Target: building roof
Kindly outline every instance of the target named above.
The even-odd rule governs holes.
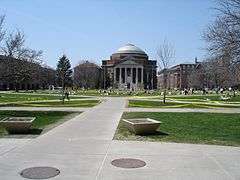
[[[100,68],[98,65],[92,62],[90,62],[87,60],[85,61],[83,61],[79,63],[79,64],[74,67],[75,68]]]
[[[116,53],[133,53],[142,54],[146,54],[143,50],[136,46],[132,44],[127,44],[124,46],[119,48]]]

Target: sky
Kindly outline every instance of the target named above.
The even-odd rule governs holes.
[[[0,15],[5,13],[6,17],[5,27],[10,32],[19,29],[25,33],[26,37],[26,45],[32,49],[43,50],[43,59],[45,63],[52,67],[56,67],[58,58],[64,53],[69,57],[73,67],[82,60],[90,60],[100,64],[103,59],[109,59],[110,55],[115,52],[119,48],[127,43],[131,43],[141,48],[148,54],[150,59],[156,59],[156,50],[166,38],[174,47],[175,51],[174,64],[188,62],[194,62],[195,56],[200,60],[204,59],[206,52],[204,48],[206,44],[202,39],[201,35],[208,24],[214,19],[215,13],[213,9],[216,5],[216,0],[84,0],[0,0]]]

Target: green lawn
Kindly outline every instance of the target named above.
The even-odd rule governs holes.
[[[39,94],[32,94],[20,93],[16,93],[10,92],[12,93],[0,93],[0,103],[15,102],[35,101],[52,100],[59,100],[61,99],[61,95],[57,95]],[[80,99],[85,97],[70,96],[70,99]]]
[[[168,96],[166,97],[170,99],[183,100],[190,101],[195,100],[206,101],[208,99],[209,101],[213,101],[230,102],[240,102],[240,96],[238,95],[237,94],[234,98],[233,96],[228,100],[222,100],[221,97],[223,95],[219,95],[215,94],[217,95],[189,95],[173,96]]]
[[[142,107],[146,108],[159,107],[170,107],[179,105],[179,103],[175,102],[166,102],[165,105],[162,101],[158,101],[142,100],[129,100],[129,107]],[[182,105],[184,105],[183,103]]]
[[[30,102],[22,102],[10,103],[2,105],[0,105],[0,106],[4,106],[21,107],[54,107],[92,107],[98,104],[99,102],[99,100],[69,100],[71,101],[66,100],[64,104],[60,100],[58,101],[50,101],[46,102],[42,101]]]
[[[144,118],[146,117],[155,119],[161,121],[162,123],[156,134],[143,136],[135,135],[127,130],[125,126],[123,126],[122,122],[119,123],[114,139],[123,140],[129,140],[152,141],[165,141],[187,143],[213,144],[222,145],[240,146],[240,114],[234,114],[212,113],[179,113],[155,112],[148,112],[131,112],[129,113],[124,113],[122,118]]]
[[[52,112],[33,111],[0,111],[0,118],[2,118],[10,116],[15,116],[20,117],[24,116],[29,117],[36,117],[36,120],[33,122],[32,131],[30,131],[30,134],[36,134],[41,133],[41,130],[54,124],[62,120],[67,116],[72,114],[74,113],[68,112],[56,112],[50,111]],[[7,133],[4,128],[0,126],[0,136],[7,134]]]
[[[133,92],[129,91],[113,90],[111,91],[105,90],[105,94],[103,89],[100,93],[100,90],[79,90],[77,91],[76,92],[77,95],[92,96],[102,96],[119,97],[126,97],[137,96],[141,97],[146,96],[150,97],[151,96],[159,96],[160,94],[160,92],[158,91],[153,91],[150,93],[146,93],[148,92],[141,90],[143,91],[137,91]]]
[[[185,102],[178,103],[180,102],[166,102],[165,104],[161,101],[142,100],[141,100],[129,100],[129,107],[133,107],[148,108],[213,108],[217,107],[222,108],[239,108],[240,106],[240,105],[236,105],[224,104],[224,105],[213,103],[209,104],[211,103],[196,102],[192,103],[187,102],[183,103]]]

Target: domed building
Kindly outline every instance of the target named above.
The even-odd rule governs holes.
[[[103,76],[103,80],[104,88],[107,88],[111,87],[116,89],[125,90],[129,89],[129,90],[152,89],[157,89],[156,64],[156,60],[149,60],[148,56],[143,50],[136,46],[132,44],[127,44],[120,48],[114,53],[111,55],[109,60],[103,60],[102,62]]]

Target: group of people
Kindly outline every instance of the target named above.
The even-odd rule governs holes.
[[[194,94],[194,89],[193,88],[187,89],[185,88],[182,92],[182,94],[186,95],[190,94],[188,93]]]
[[[233,92],[234,94],[235,90],[231,87],[227,88],[216,88],[215,91],[218,95],[219,93],[222,94],[225,92],[223,91]],[[190,94],[194,94],[195,91],[194,88],[190,88],[190,89],[185,88],[182,92],[182,94],[186,95]],[[203,95],[208,94],[209,90],[208,88],[204,88],[203,87],[202,92]]]

